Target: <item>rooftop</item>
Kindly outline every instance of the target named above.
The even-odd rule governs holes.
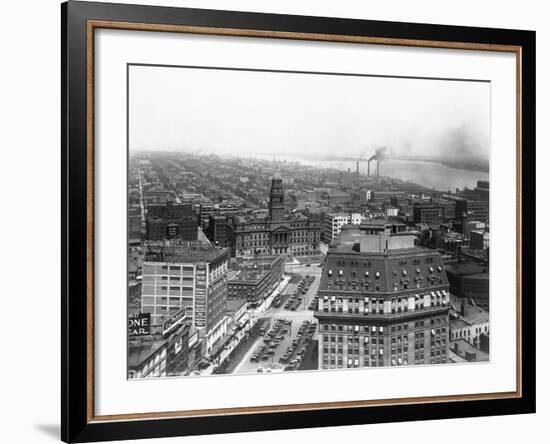
[[[474,279],[482,281],[487,281],[487,285],[488,284],[489,278],[489,274],[487,273],[479,273],[475,274],[467,275],[467,279],[469,280]]]
[[[415,237],[414,233],[409,232],[391,233],[391,225],[383,231],[377,230],[378,234],[366,234],[361,226],[353,225],[345,225],[343,229],[333,246],[338,252],[370,252],[381,253],[392,250],[411,249],[415,247],[414,243]]]
[[[239,283],[241,282],[256,283],[260,282],[265,276],[269,274],[269,270],[264,271],[260,269],[255,270],[242,270],[233,276],[228,281],[228,283]]]
[[[164,245],[150,247],[148,252],[146,252],[145,261],[152,262],[171,262],[184,263],[207,262],[211,262],[228,254],[228,249],[224,248],[219,248],[206,244],[198,244],[193,245]]]
[[[350,197],[350,194],[346,192],[338,190],[332,190],[332,189],[327,192],[327,194],[331,197]]]
[[[481,324],[489,322],[489,313],[483,309],[472,304],[467,302],[467,300],[459,298],[451,294],[450,300],[452,309],[454,310],[459,319],[468,324],[468,325]],[[462,305],[464,302],[464,315],[461,314]]]
[[[143,342],[140,346],[134,347],[130,347],[128,353],[128,368],[134,368],[139,367],[142,363],[152,356],[160,349],[165,346],[168,341],[167,339],[161,339],[159,340],[154,340],[150,342]]]
[[[464,358],[466,353],[470,353],[475,354],[475,362],[485,361],[489,361],[489,354],[473,346],[473,345],[463,338],[451,341],[450,350],[459,356],[459,357]]]
[[[145,195],[152,194],[172,194],[172,190],[171,192],[170,190],[158,187],[155,187],[148,190],[145,190],[144,193]]]
[[[469,261],[467,262],[463,262],[451,264],[446,264],[445,267],[446,271],[454,275],[467,275],[483,273],[487,273],[487,267],[484,267],[474,262]]]
[[[226,311],[229,312],[235,312],[242,308],[243,306],[247,305],[247,300],[245,299],[228,299],[226,302]]]
[[[433,250],[416,247],[388,250],[383,252],[361,251],[354,250],[353,246],[347,245],[344,249],[329,251],[326,257],[320,284],[320,290],[354,290],[362,293],[407,291],[413,292],[433,291],[449,285],[439,253]]]

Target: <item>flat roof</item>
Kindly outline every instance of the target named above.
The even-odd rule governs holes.
[[[169,341],[166,339],[162,339],[144,343],[137,347],[130,347],[128,353],[128,365],[131,369],[137,367],[150,357],[154,355],[157,351],[165,345]]]
[[[255,284],[262,281],[270,272],[270,270],[260,271],[262,270],[241,270],[229,280],[228,279],[228,283],[248,283]]]
[[[454,344],[458,344],[458,352],[464,354],[467,352],[476,354],[476,361],[489,361],[489,354],[477,348],[470,343],[464,338],[461,338],[456,340],[451,341],[449,349],[456,354],[454,348]],[[462,357],[460,354],[458,356]]]
[[[445,268],[448,273],[451,273],[456,275],[475,274],[483,273],[487,268],[480,265],[471,261],[463,262],[451,264],[445,264]]]
[[[239,310],[242,306],[247,304],[247,300],[245,299],[228,299],[226,303],[226,311],[235,311]]]
[[[229,249],[223,248],[217,248],[213,246],[206,246],[206,244],[202,246],[198,246],[174,245],[162,247],[152,248],[152,251],[146,253],[144,262],[168,262],[183,263],[206,262],[211,262],[227,253]]]

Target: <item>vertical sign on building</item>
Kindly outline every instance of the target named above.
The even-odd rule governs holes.
[[[198,263],[195,268],[196,272],[195,287],[195,326],[198,328],[202,328],[206,327],[206,314],[207,292],[207,268],[205,263]]]

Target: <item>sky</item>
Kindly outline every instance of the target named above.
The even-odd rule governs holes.
[[[371,156],[378,147],[385,147],[389,157],[452,162],[483,170],[488,167],[490,140],[490,83],[483,82],[331,75],[141,66],[131,66],[129,78],[129,150],[182,151],[227,155],[295,157],[336,160]]]

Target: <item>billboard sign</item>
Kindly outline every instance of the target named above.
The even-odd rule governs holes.
[[[162,334],[164,335],[169,332],[173,330],[176,326],[180,325],[186,318],[186,306],[162,322]]]
[[[140,313],[129,314],[128,325],[128,335],[130,338],[146,336],[150,335],[150,313]]]

